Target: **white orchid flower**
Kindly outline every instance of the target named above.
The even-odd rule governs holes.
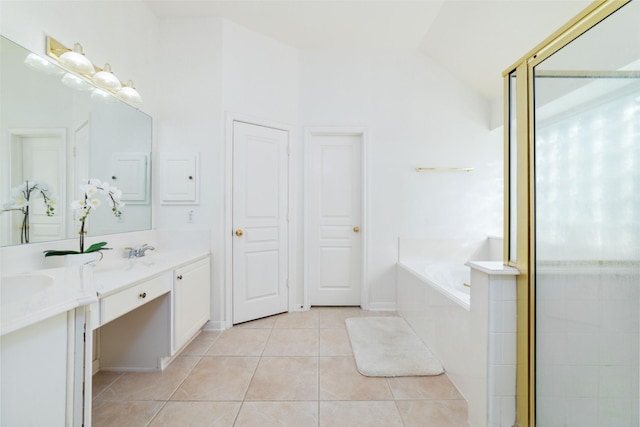
[[[122,196],[122,191],[119,189],[115,187],[111,187],[111,192],[115,200],[119,202]]]
[[[81,200],[76,200],[72,201],[71,206],[71,208],[75,210],[82,209],[84,208],[86,204],[84,199],[79,199]]]
[[[85,193],[87,195],[85,196],[91,197],[98,193],[98,188],[94,185],[90,184],[86,184],[86,185],[81,186],[81,191]]]
[[[22,211],[23,217],[21,231],[21,243],[29,243],[29,207],[35,205],[37,199],[41,199],[45,206],[45,214],[52,217],[55,213],[55,207],[56,201],[51,190],[46,183],[40,181],[28,179],[19,185],[10,189],[10,202],[5,202],[2,206],[3,210],[12,211]]]
[[[108,183],[95,178],[81,180],[80,190],[85,194],[80,200],[76,200],[71,203],[71,208],[75,210],[80,210],[80,215],[78,219],[82,223],[81,232],[84,232],[85,221],[92,210],[98,208],[102,203],[98,195],[102,194],[104,198],[110,206],[113,213],[116,217],[120,217],[123,213],[118,209],[124,205],[120,200],[122,193],[120,190]],[[83,246],[81,241],[81,247]]]
[[[24,207],[29,206],[29,200],[28,200],[23,197],[17,197],[13,202],[13,208],[15,209],[19,209]]]
[[[22,198],[18,198],[3,204],[3,208],[7,210],[19,210],[24,208],[28,206],[28,202],[24,199]]]

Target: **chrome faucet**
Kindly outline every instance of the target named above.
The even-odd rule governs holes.
[[[155,250],[155,247],[149,245],[145,243],[139,248],[134,248],[128,247],[124,249],[129,251],[127,256],[130,258],[144,257],[147,250]]]

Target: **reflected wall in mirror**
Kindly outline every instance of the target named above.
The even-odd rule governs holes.
[[[122,189],[124,206],[121,217],[117,219],[106,205],[92,213],[87,229],[89,236],[144,230],[151,228],[150,164],[152,140],[151,117],[63,69],[47,59],[38,56],[0,35],[0,204],[2,211],[0,218],[0,242],[2,246],[17,244],[25,241],[25,218],[28,211],[28,242],[40,242],[77,237],[79,228],[77,213],[70,208],[71,201],[80,197],[80,183],[81,179],[96,178]],[[41,192],[31,191],[28,202],[19,199],[27,182],[29,187],[46,188],[45,195],[53,196],[53,201],[48,203]]]

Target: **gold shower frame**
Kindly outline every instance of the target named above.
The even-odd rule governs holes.
[[[517,339],[516,384],[516,427],[535,426],[535,267],[535,260],[533,256],[535,252],[534,169],[534,139],[533,68],[543,61],[631,1],[632,0],[596,0],[571,20],[503,72],[504,84],[504,215],[504,263],[519,268],[520,274],[517,278]],[[516,71],[516,89],[517,157],[517,174],[515,183],[510,182],[510,126],[510,100],[509,83],[510,75]],[[516,260],[510,260],[510,189],[514,184],[517,192],[515,218],[516,224]]]

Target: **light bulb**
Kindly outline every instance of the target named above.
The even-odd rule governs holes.
[[[112,73],[111,69],[110,64],[105,64],[103,70],[98,72],[93,75],[93,79],[94,83],[99,86],[106,89],[113,91],[118,91],[122,86],[120,80]]]
[[[137,90],[133,87],[133,83],[130,79],[126,85],[121,88],[117,93],[117,97],[124,101],[134,105],[138,105],[142,103],[141,97]]]
[[[75,43],[72,51],[65,52],[58,59],[61,64],[72,71],[82,74],[91,75],[95,74],[95,70],[90,60],[84,55],[82,47],[79,43]]]

